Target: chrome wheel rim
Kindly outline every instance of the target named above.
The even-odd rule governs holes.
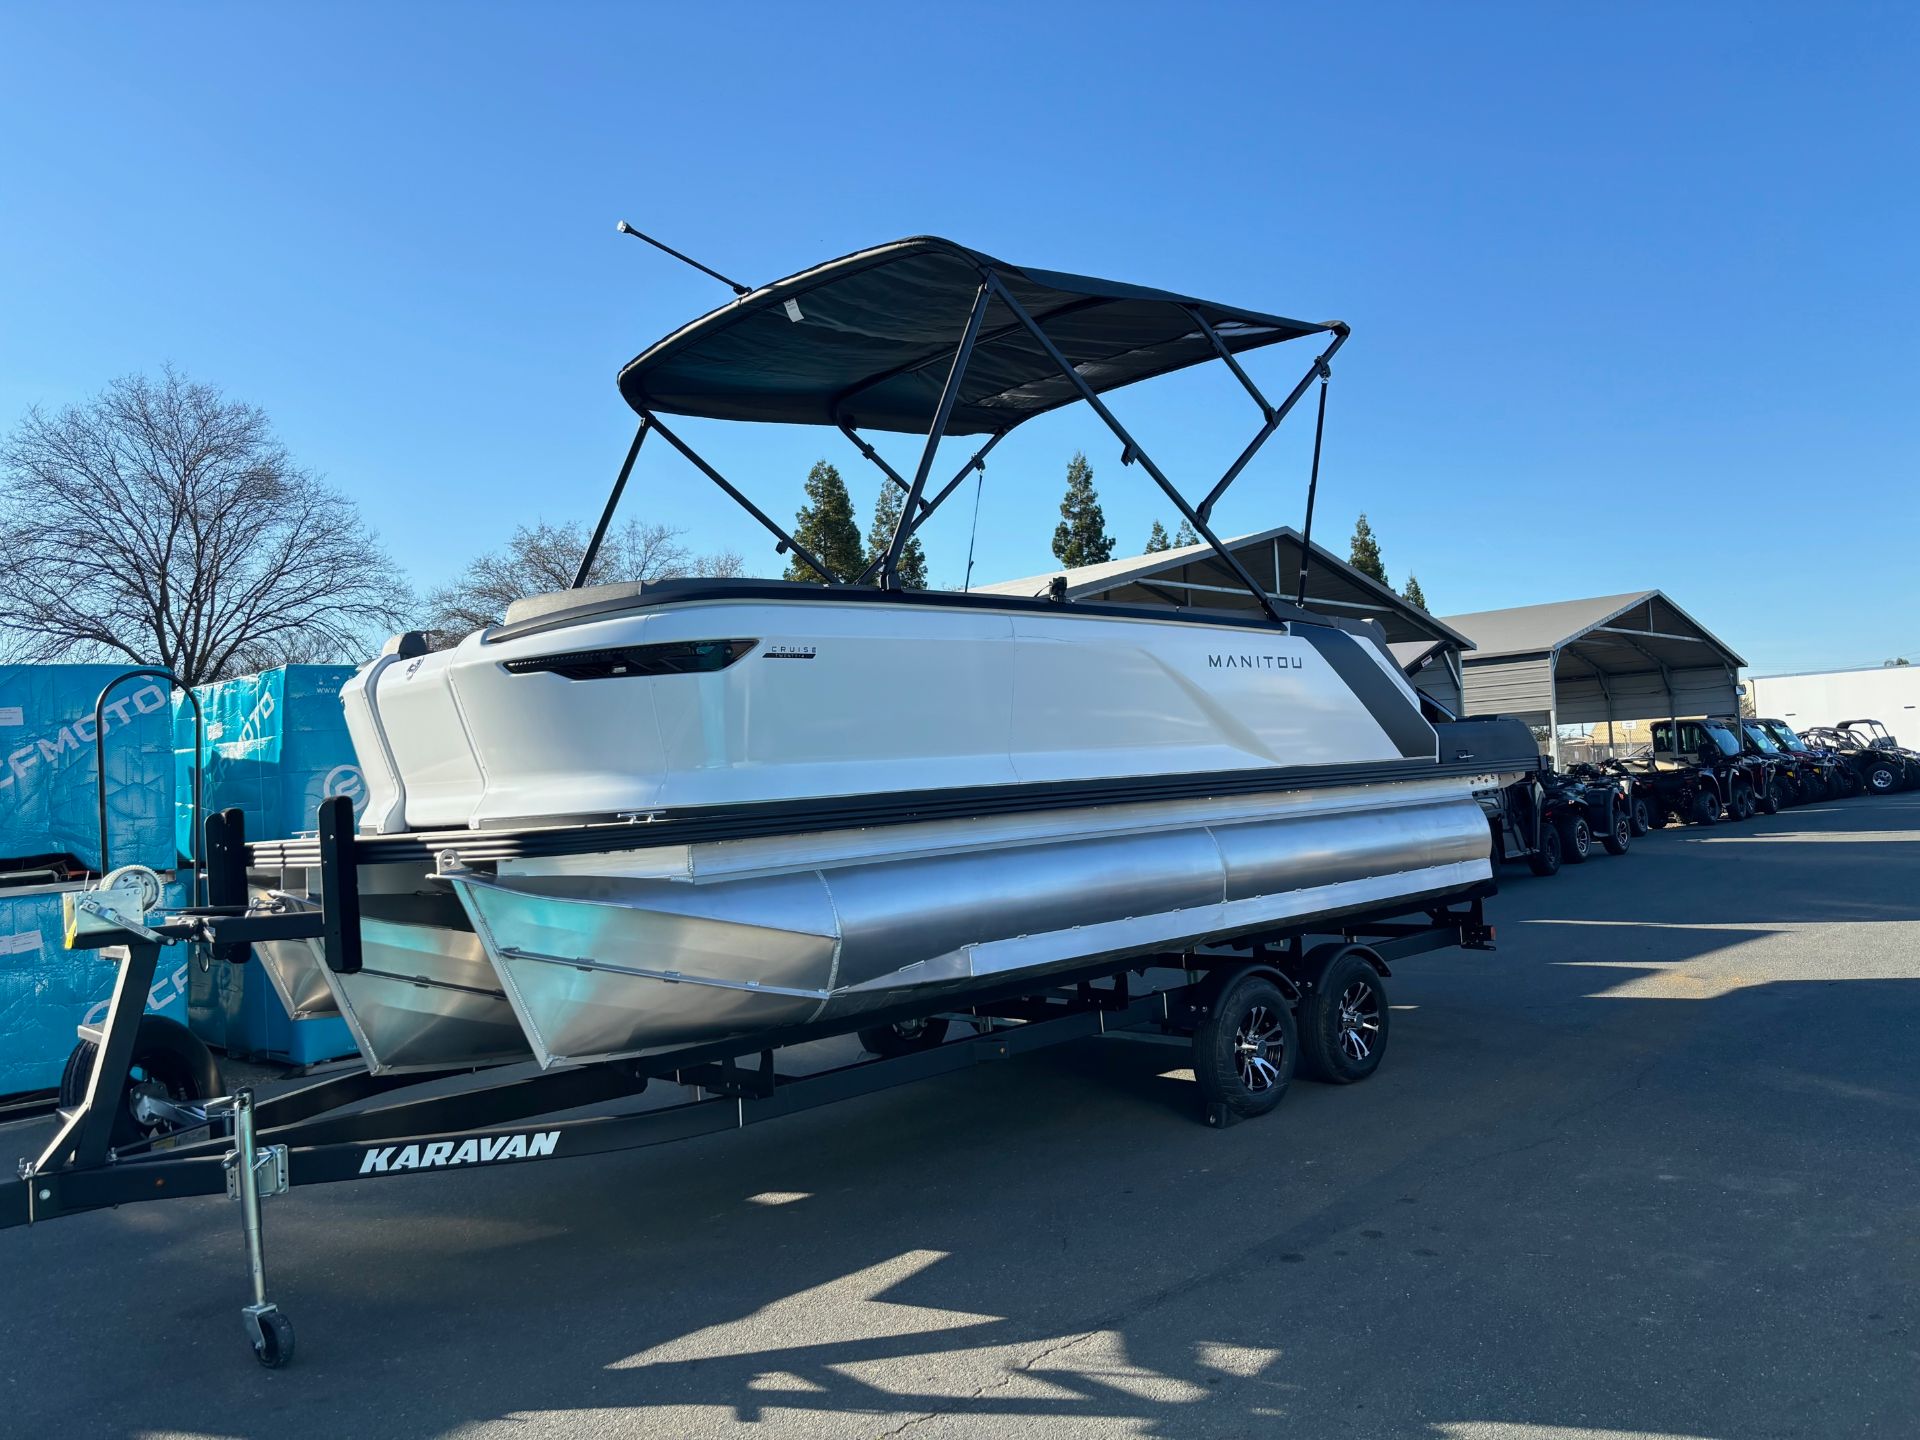
[[[1276,1087],[1280,1077],[1279,1061],[1284,1057],[1285,1042],[1279,1016],[1264,1006],[1255,1006],[1247,1013],[1234,1035],[1234,1060],[1241,1083],[1250,1093],[1261,1093]]]
[[[1380,1030],[1379,998],[1377,990],[1367,980],[1359,979],[1350,984],[1340,997],[1338,1005],[1338,1039],[1341,1050],[1352,1062],[1364,1062],[1373,1054]]]

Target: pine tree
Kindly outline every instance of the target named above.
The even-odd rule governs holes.
[[[1052,546],[1053,554],[1068,568],[1105,562],[1112,558],[1116,542],[1106,533],[1103,513],[1093,486],[1093,471],[1082,452],[1077,452],[1068,466],[1066,493],[1060,507],[1062,519],[1056,529]]]
[[[904,495],[890,479],[883,479],[867,541],[867,562],[871,563],[887,550],[904,506]],[[901,551],[897,577],[904,588],[927,589],[927,560],[922,544],[917,534],[908,538]]]
[[[1409,578],[1403,593],[1403,598],[1413,605],[1424,611],[1428,610],[1427,601],[1416,577],[1409,573]]]
[[[1156,518],[1152,523],[1150,534],[1143,553],[1151,554],[1161,552],[1170,548],[1171,543],[1163,524]]]
[[[1173,544],[1176,548],[1200,544],[1200,538],[1190,521],[1183,517],[1174,537]]]
[[[796,515],[794,538],[839,578],[851,580],[864,568],[863,548],[851,501],[837,468],[822,459],[813,465],[805,484],[807,502]],[[786,579],[819,582],[822,578],[797,556],[790,557],[785,573]]]
[[[1378,544],[1373,535],[1366,516],[1363,512],[1357,520],[1351,542],[1350,562],[1353,567],[1384,585],[1389,583]]]

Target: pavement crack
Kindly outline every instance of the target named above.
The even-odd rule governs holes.
[[[1074,1348],[1103,1333],[1096,1329],[1059,1339],[1013,1364],[1003,1368],[997,1378],[975,1388],[964,1397],[968,1401],[977,1400],[993,1391],[1005,1388],[1017,1377],[1031,1371],[1033,1366]],[[876,1440],[890,1440],[927,1421],[949,1413],[945,1408],[911,1416],[896,1427],[880,1433]]]

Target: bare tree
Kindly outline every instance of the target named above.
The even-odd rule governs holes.
[[[31,409],[0,448],[0,625],[8,653],[29,660],[114,657],[166,666],[191,685],[298,657],[357,659],[400,623],[410,596],[350,500],[294,464],[261,411],[168,371],[155,380],[138,375],[117,380],[90,403],[50,413]]]
[[[541,522],[517,528],[503,548],[485,553],[472,561],[459,579],[430,593],[427,603],[432,629],[449,642],[485,625],[500,623],[510,602],[531,595],[563,590],[571,586],[590,533],[578,522],[557,526]],[[628,580],[647,581],[690,576],[734,577],[744,574],[744,561],[733,551],[694,556],[681,542],[681,530],[631,519],[609,531],[588,578],[594,584]]]

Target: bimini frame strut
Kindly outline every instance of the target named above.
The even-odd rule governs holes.
[[[1334,337],[1279,406],[1271,406],[1217,332],[1193,306],[1181,307],[1263,413],[1262,427],[1198,504],[1191,504],[1126,430],[1096,392],[991,267],[981,267],[981,280],[957,346],[911,483],[889,464],[846,418],[837,423],[843,435],[906,496],[886,552],[874,558],[852,583],[874,582],[886,590],[899,589],[898,566],[905,545],[971,472],[984,471],[984,459],[1008,431],[995,432],[930,500],[926,495],[927,480],[966,376],[989,305],[996,299],[1013,315],[1017,327],[1033,336],[1069,383],[1122,444],[1122,463],[1138,462],[1272,620],[1282,620],[1274,599],[1212,531],[1209,518],[1217,503],[1318,377],[1322,381],[1321,427],[1330,360],[1350,335],[1349,327],[1337,321],[1327,327]],[[573,588],[584,586],[647,432],[656,432],[777,538],[779,554],[791,551],[831,585],[845,584],[660,421],[653,412],[642,412],[641,422],[575,578]],[[1316,429],[1313,481],[1309,490],[1305,535],[1310,535],[1321,439]]]

